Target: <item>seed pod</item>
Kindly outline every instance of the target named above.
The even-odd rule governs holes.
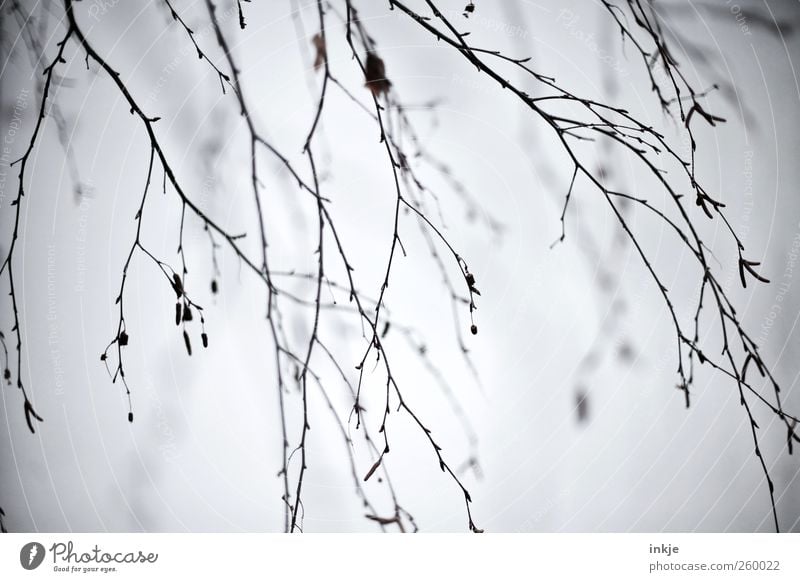
[[[211,290],[212,294],[217,294],[218,292],[218,284],[215,278],[211,282]]]
[[[189,336],[186,330],[184,330],[183,335],[185,343],[186,348],[189,356],[191,356],[192,352],[190,340]]]
[[[173,278],[172,287],[175,292],[178,299],[183,295],[183,289],[182,282],[179,275],[177,273],[173,273]]]
[[[202,343],[204,348],[207,348],[208,346],[208,337],[206,333],[204,331],[201,335]]]
[[[118,337],[118,341],[120,346],[125,346],[128,344],[129,338],[128,334],[124,331],[121,331]]]
[[[477,335],[478,331],[478,329],[476,325],[474,324],[472,324],[470,328],[470,330],[473,335]]]
[[[192,321],[193,317],[191,309],[188,305],[185,305],[183,311],[183,318],[182,318],[184,322]]]
[[[133,414],[134,413],[130,412],[128,414],[128,419],[129,423],[132,423],[133,421]]]
[[[180,302],[177,302],[175,308],[175,322],[176,326],[179,325],[182,317],[182,311]]]

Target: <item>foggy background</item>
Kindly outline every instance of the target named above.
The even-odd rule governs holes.
[[[412,215],[401,216],[401,234],[408,256],[396,258],[386,299],[393,319],[416,329],[431,361],[444,374],[472,428],[467,429],[403,335],[390,333],[386,340],[401,387],[456,467],[471,457],[473,429],[480,470],[464,470],[476,524],[488,531],[771,531],[768,492],[734,382],[704,367],[699,369],[689,410],[677,388],[675,333],[662,298],[630,245],[619,245],[619,227],[597,191],[579,183],[566,218],[566,240],[552,249],[572,168],[545,126],[458,55],[382,2],[360,2],[361,17],[377,42],[390,79],[429,150],[448,163],[479,205],[472,217],[463,201],[439,183],[446,236],[469,264],[478,285],[477,335],[471,336],[466,306],[457,321],[479,373],[477,383],[458,350],[448,295]],[[112,383],[99,357],[116,332],[118,284],[132,239],[150,151],[145,132],[110,80],[70,42],[55,98],[61,109],[74,165],[49,117],[31,160],[15,266],[22,300],[23,378],[43,423],[30,435],[17,387],[3,385],[0,496],[9,531],[276,531],[282,528],[279,419],[263,289],[226,248],[219,249],[219,295],[208,290],[214,276],[207,237],[199,220],[187,218],[187,289],[204,308],[210,347],[188,356],[174,319],[174,293],[151,262],[136,255],[126,292],[126,320],[131,340],[124,354],[136,421],[129,425],[123,386]],[[698,128],[698,174],[709,192],[726,203],[729,220],[771,284],[740,287],[733,242],[721,222],[686,204],[720,263],[716,264],[745,324],[780,382],[786,411],[799,412],[797,255],[800,248],[798,38],[786,24],[800,26],[797,2],[663,2],[665,16],[678,36],[672,47],[697,88],[720,83],[707,108],[728,120],[716,129]],[[255,258],[258,252],[245,125],[233,94],[222,95],[217,76],[196,54],[188,38],[158,2],[83,2],[74,7],[83,31],[124,79],[147,115],[162,117],[156,130],[190,198],[231,232],[248,232],[243,245]],[[660,129],[681,150],[680,125],[662,115],[636,53],[621,43],[606,11],[596,2],[478,2],[469,20],[461,16],[465,1],[439,2],[476,45],[533,57],[532,66],[575,93],[612,101]],[[316,2],[245,3],[247,29],[239,31],[234,2],[220,2],[219,14],[259,128],[308,175],[301,149],[312,120],[321,77],[311,69],[312,37],[317,31]],[[330,89],[317,149],[323,182],[363,293],[377,297],[391,241],[395,190],[376,125],[339,92]],[[311,389],[304,531],[375,531],[355,494],[343,442],[325,404]],[[402,413],[392,414],[389,468],[400,500],[424,531],[467,531],[462,495],[439,468],[430,446]],[[314,269],[315,207],[267,155],[261,154],[265,215],[272,233],[270,251],[281,268]],[[39,108],[29,56],[12,16],[3,14],[1,135],[13,161],[25,151]],[[665,225],[632,208],[630,218],[682,313],[692,308],[699,277],[692,259]],[[800,531],[800,463],[786,454],[786,434],[778,421],[754,404],[783,530]],[[161,194],[161,170],[156,167],[142,235],[149,250],[176,268],[180,204],[173,193]],[[325,312],[323,335],[352,375],[365,346],[355,314]],[[609,155],[598,146],[593,153],[618,188],[662,201],[663,192],[626,157]],[[343,28],[331,17],[329,59],[333,71],[362,102],[369,103],[363,80],[343,41]],[[210,57],[226,71],[202,2],[176,1],[179,10]],[[49,13],[45,64],[53,59],[64,7],[54,2],[23,2],[24,10]],[[3,162],[2,252],[7,252],[17,171]],[[287,307],[286,329],[298,347],[307,336],[313,311]],[[385,385],[369,362],[364,394],[367,410],[380,411]],[[344,384],[328,369],[325,380],[345,423],[350,406]],[[371,480],[366,486],[380,509],[392,511],[384,487]],[[11,338],[7,278],[3,277],[2,330]],[[680,38],[702,51],[691,59],[680,50]],[[293,445],[301,425],[296,413],[289,417]],[[290,384],[289,408],[301,402]],[[361,454],[359,476],[373,463]],[[740,15],[754,9],[767,20]],[[330,291],[344,305],[347,293]],[[312,286],[297,285],[311,299]]]

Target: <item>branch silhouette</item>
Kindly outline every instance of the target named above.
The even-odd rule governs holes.
[[[196,301],[198,284],[190,278],[184,232],[188,221],[197,222],[207,234],[213,271],[211,294],[219,293],[219,253],[230,253],[263,287],[263,310],[276,377],[263,383],[276,394],[281,437],[279,478],[282,486],[283,531],[303,532],[305,487],[309,465],[313,402],[320,402],[330,414],[345,450],[353,487],[368,520],[382,530],[417,531],[417,521],[401,502],[388,470],[400,415],[422,438],[429,458],[442,472],[464,505],[467,529],[479,533],[465,474],[469,468],[479,477],[478,435],[446,376],[429,354],[423,333],[395,317],[390,308],[390,282],[399,275],[396,264],[406,253],[406,215],[418,228],[451,309],[457,348],[476,384],[481,383],[468,346],[469,334],[477,334],[478,282],[464,255],[449,237],[437,190],[426,183],[417,163],[435,175],[489,234],[500,235],[504,227],[458,179],[458,173],[424,145],[397,83],[393,83],[379,43],[360,16],[355,0],[316,0],[310,87],[315,103],[302,144],[302,162],[295,161],[271,139],[257,115],[231,42],[214,0],[202,2],[216,46],[207,47],[176,3],[160,0],[184,41],[219,83],[222,96],[237,107],[248,145],[248,214],[258,232],[258,254],[254,258],[242,243],[246,233],[234,233],[189,195],[189,188],[179,179],[158,130],[160,117],[149,112],[126,78],[96,46],[76,16],[73,0],[64,0],[55,57],[43,70],[39,114],[25,153],[13,164],[20,168],[13,231],[0,273],[8,278],[17,367],[12,371],[5,335],[0,334],[4,357],[4,379],[17,384],[30,431],[41,421],[21,378],[24,343],[20,326],[20,298],[14,270],[20,260],[16,250],[32,151],[43,140],[41,129],[49,113],[60,124],[53,88],[68,45],[75,46],[87,65],[93,61],[113,85],[147,138],[149,154],[133,235],[122,269],[117,297],[117,326],[101,357],[113,384],[120,380],[128,400],[128,422],[134,422],[135,382],[126,373],[125,352],[130,343],[143,340],[125,320],[125,295],[135,256],[141,254],[176,294],[175,323],[188,354],[192,356],[198,317],[201,346],[209,347],[205,309]],[[432,0],[424,0],[420,10],[401,0],[388,0],[388,8],[476,68],[489,85],[520,103],[550,130],[552,142],[570,161],[570,177],[558,223],[561,233],[553,245],[568,244],[569,210],[583,186],[599,193],[615,218],[622,240],[634,250],[667,310],[675,335],[678,386],[689,408],[697,364],[721,372],[734,384],[767,486],[775,530],[780,530],[774,483],[762,451],[755,407],[761,407],[784,423],[789,454],[800,439],[796,431],[798,418],[784,411],[779,384],[743,324],[713,265],[711,252],[700,232],[700,220],[721,221],[735,249],[742,287],[752,280],[767,283],[725,215],[725,203],[703,187],[696,173],[696,124],[716,126],[726,120],[708,111],[705,92],[692,87],[670,45],[676,34],[664,27],[661,6],[653,2],[600,0],[622,43],[632,44],[659,108],[678,123],[691,144],[688,157],[675,149],[664,135],[618,104],[581,96],[538,67],[531,59],[472,44],[468,33]],[[380,263],[381,283],[370,292],[355,274],[356,266],[320,170],[325,122],[334,92],[371,124],[384,165],[392,205],[391,226]],[[264,161],[269,160],[288,176],[291,188],[313,206],[315,267],[307,271],[279,269],[272,247],[275,237],[266,218],[273,209],[265,204]],[[470,450],[461,464],[446,453],[431,424],[410,400],[395,371],[397,358],[385,340],[389,334],[402,339],[446,399]],[[673,234],[675,247],[690,253],[698,272],[698,297],[680,305],[666,285],[631,218],[634,208],[652,215]],[[602,140],[608,160],[616,150],[632,158],[658,185],[668,201],[667,207],[631,190],[609,187],[606,168],[594,166],[579,144]],[[158,171],[163,173],[161,191],[181,207],[176,258],[159,257],[150,249],[142,228],[148,218],[148,196]],[[353,361],[336,354],[326,315],[333,312],[360,328],[362,345]],[[366,368],[373,360],[383,382],[378,420],[368,417],[365,402]],[[312,322],[302,342],[292,342],[284,327],[291,305]],[[375,478],[391,501],[390,512],[382,512],[365,483]],[[352,59],[350,64],[331,63],[327,57],[334,42],[343,43]],[[336,410],[334,390],[345,390],[349,414],[343,419]],[[372,465],[362,468],[354,451],[357,441],[367,449]],[[720,328],[721,346],[711,345],[706,338],[711,325]],[[772,389],[765,397],[752,380],[754,370]],[[350,87],[344,80],[355,68],[364,87]],[[46,47],[33,39],[28,45],[42,63]],[[242,0],[236,1],[239,30],[247,26]],[[346,294],[348,302],[328,301],[325,292]],[[481,6],[470,1],[462,15],[466,19]],[[682,323],[679,314],[684,308],[692,312],[691,324]],[[327,380],[321,369],[335,369],[335,381]],[[672,163],[679,171],[669,175],[661,163]],[[293,410],[291,384],[295,386],[299,401]],[[585,396],[578,399],[579,414],[585,414]],[[523,82],[535,83],[536,93],[523,89]],[[301,419],[294,427],[291,412]],[[74,155],[65,142],[66,156]]]

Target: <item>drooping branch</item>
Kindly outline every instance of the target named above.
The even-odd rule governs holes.
[[[754,268],[759,263],[743,258],[744,245],[723,213],[724,204],[710,196],[696,178],[694,155],[697,143],[692,130],[692,122],[695,117],[702,118],[712,126],[725,120],[706,111],[700,101],[702,94],[694,91],[668,49],[656,14],[647,9],[637,0],[628,0],[629,10],[636,25],[656,45],[653,52],[647,51],[621,15],[621,8],[610,2],[604,3],[625,37],[633,42],[645,62],[652,81],[652,88],[664,110],[669,112],[671,105],[676,104],[680,120],[689,136],[692,154],[689,160],[683,159],[654,128],[637,120],[623,108],[576,96],[558,84],[556,80],[535,71],[525,58],[513,58],[494,50],[471,45],[465,37],[431,0],[426,0],[426,4],[443,28],[438,28],[430,18],[415,11],[399,0],[390,0],[390,4],[439,40],[454,48],[480,72],[512,94],[553,130],[555,138],[572,163],[575,175],[586,180],[603,196],[658,289],[672,320],[676,332],[679,388],[688,395],[693,374],[683,360],[688,356],[691,371],[695,357],[730,376],[736,383],[741,403],[749,422],[755,451],[767,483],[775,528],[779,530],[773,482],[761,452],[756,421],[745,391],[765,400],[746,380],[747,364],[754,362],[762,376],[768,376],[776,400],[767,407],[785,424],[789,441],[800,441],[795,429],[794,417],[783,411],[778,385],[758,351],[758,347],[745,331],[731,302],[717,278],[707,257],[705,244],[683,203],[684,196],[666,177],[653,158],[664,155],[676,162],[687,179],[697,205],[709,219],[718,218],[723,221],[736,246],[742,283],[746,287],[746,274],[760,281],[767,282]],[[680,215],[680,226],[660,211],[655,212],[678,234],[679,240],[694,256],[702,273],[701,292],[709,288],[715,304],[718,324],[722,331],[722,355],[725,363],[711,359],[697,342],[702,298],[696,306],[694,335],[690,336],[682,327],[673,301],[636,233],[615,202],[615,198],[624,198],[655,210],[647,200],[623,193],[610,191],[599,174],[584,162],[574,142],[595,139],[596,135],[610,139],[636,159],[661,185]],[[549,90],[551,95],[532,97],[491,64],[491,59],[522,71]],[[575,105],[588,117],[573,118],[554,113],[546,108],[549,103]],[[667,99],[665,88],[656,80],[653,61],[661,63],[674,97]],[[733,354],[730,336],[731,331],[741,345],[742,355]],[[574,176],[567,194],[565,210],[575,182]],[[686,98],[690,104],[688,108],[683,104]]]
[[[207,234],[213,271],[211,293],[218,293],[219,252],[231,252],[264,287],[263,305],[276,377],[264,383],[277,392],[282,454],[280,472],[285,531],[302,531],[305,509],[303,493],[309,462],[310,404],[318,401],[330,411],[347,452],[349,471],[368,520],[382,529],[417,530],[416,520],[400,503],[388,471],[389,442],[394,447],[395,411],[423,436],[437,464],[464,499],[469,530],[477,532],[462,468],[447,456],[421,411],[412,406],[401,386],[385,341],[388,334],[400,334],[433,383],[443,392],[468,441],[469,457],[462,466],[478,469],[476,433],[443,372],[433,362],[417,332],[392,316],[390,283],[398,276],[397,264],[406,256],[406,216],[410,217],[428,249],[452,308],[457,346],[477,381],[478,375],[462,332],[461,318],[468,314],[470,332],[476,335],[477,279],[447,233],[440,197],[423,179],[416,162],[434,172],[472,215],[479,206],[449,167],[425,147],[380,55],[380,46],[359,16],[355,0],[316,1],[315,8],[318,29],[310,41],[317,81],[310,78],[314,102],[302,151],[304,162],[292,161],[268,136],[250,103],[242,70],[212,0],[203,3],[223,61],[217,62],[170,0],[163,3],[183,37],[220,83],[220,90],[238,108],[249,148],[249,202],[259,239],[257,259],[250,256],[241,244],[242,234],[232,234],[194,201],[174,171],[157,130],[159,118],[143,110],[127,82],[85,35],[74,14],[73,0],[64,0],[66,34],[57,45],[57,57],[44,71],[40,114],[26,152],[18,161],[20,172],[13,239],[0,273],[8,272],[17,341],[17,386],[22,391],[27,425],[42,419],[35,413],[21,379],[22,339],[13,267],[28,159],[40,138],[40,128],[53,97],[54,68],[64,62],[65,45],[70,41],[109,78],[147,135],[149,159],[132,242],[124,262],[117,301],[119,314],[115,334],[102,356],[113,382],[121,377],[129,403],[128,420],[133,421],[133,402],[122,359],[131,336],[124,317],[125,290],[135,255],[157,268],[176,295],[175,323],[191,356],[190,321],[199,316],[202,346],[208,346],[203,308],[190,297],[187,265],[192,259],[183,239],[187,222],[198,222]],[[601,2],[624,42],[633,45],[649,77],[653,94],[664,112],[679,119],[692,147],[688,160],[678,153],[662,134],[621,107],[577,95],[526,60],[471,44],[468,36],[430,0],[424,1],[430,15],[413,10],[400,0],[389,0],[389,6],[467,60],[491,83],[509,93],[552,132],[553,141],[571,162],[571,177],[560,216],[561,242],[567,240],[567,212],[583,186],[600,194],[619,225],[623,237],[639,257],[669,313],[676,336],[679,385],[689,406],[696,360],[735,381],[760,464],[768,484],[775,527],[779,528],[772,477],[762,455],[753,405],[762,406],[785,424],[789,449],[800,439],[795,431],[798,419],[783,411],[779,386],[741,322],[709,259],[710,251],[697,230],[698,219],[722,220],[736,248],[743,286],[750,277],[765,282],[724,214],[724,203],[705,190],[696,175],[694,124],[703,121],[713,126],[724,120],[708,111],[703,101],[708,91],[695,91],[672,51],[656,4],[633,0]],[[380,265],[382,275],[373,293],[366,293],[332,210],[336,201],[323,195],[325,156],[319,156],[330,91],[340,92],[373,128],[384,163],[387,187],[379,193],[391,202],[391,227]],[[314,270],[308,273],[275,270],[275,236],[264,217],[277,210],[266,203],[262,166],[265,157],[276,162],[305,201],[311,201],[316,233]],[[642,209],[666,226],[700,271],[699,299],[690,305],[692,325],[682,322],[676,305],[628,212]],[[638,193],[610,186],[601,168],[593,168],[578,144],[598,140],[625,153],[649,173],[666,195],[669,209]],[[152,253],[142,235],[153,171],[163,170],[163,189],[180,207],[176,266]],[[334,312],[360,327],[363,348],[351,363],[336,355],[331,347],[327,318]],[[364,84],[362,96],[345,85],[327,58],[336,41],[343,42]],[[373,438],[364,402],[368,388],[366,367],[371,358],[381,379],[381,407],[377,416],[378,436]],[[289,341],[283,323],[291,306],[311,321],[299,348]],[[337,411],[324,368],[332,368],[346,389],[350,414],[346,422]],[[710,359],[704,337],[706,307],[722,334],[722,357]],[[387,514],[371,496],[369,480],[378,473],[393,505]],[[351,430],[359,431],[372,463],[366,472],[358,465]],[[774,396],[764,397],[747,375],[752,366],[772,386]],[[299,429],[293,430],[289,418],[292,381],[297,385]],[[505,72],[508,68],[537,85],[537,94],[529,94]],[[501,232],[503,226],[487,212],[482,221],[489,232]],[[660,167],[663,160],[678,166],[677,180]],[[1,334],[7,380],[12,380],[5,339]],[[239,28],[246,28],[242,0],[237,0]],[[685,206],[689,199],[704,213],[698,218]],[[304,284],[304,291],[288,290],[289,282]],[[349,301],[338,303],[333,292],[345,294]],[[477,10],[470,2],[465,17]]]
[[[55,58],[43,71],[45,81],[43,86],[40,107],[35,126],[29,143],[22,157],[11,164],[19,166],[17,197],[11,202],[11,206],[15,207],[14,216],[14,227],[8,252],[0,267],[0,276],[5,272],[8,276],[14,323],[11,330],[16,336],[17,368],[16,372],[17,378],[16,384],[23,397],[23,406],[25,418],[30,432],[35,433],[34,421],[44,421],[36,412],[25,388],[22,378],[22,363],[23,341],[20,325],[18,288],[15,283],[14,274],[16,244],[20,233],[20,219],[25,193],[26,170],[46,115],[46,110],[57,65],[65,63],[64,52],[67,43],[74,34],[74,29],[70,24],[62,40],[57,43],[57,53]],[[4,375],[10,380],[11,374],[7,365]]]

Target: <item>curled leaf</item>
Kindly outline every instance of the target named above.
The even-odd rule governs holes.
[[[386,77],[385,65],[382,59],[373,52],[367,54],[365,65],[365,75],[366,79],[365,86],[370,89],[374,96],[378,97],[382,94],[387,94],[391,86],[391,82]]]
[[[315,70],[319,70],[325,62],[327,58],[327,55],[325,41],[323,37],[319,32],[312,37],[312,44],[314,47],[316,52],[313,66]]]

